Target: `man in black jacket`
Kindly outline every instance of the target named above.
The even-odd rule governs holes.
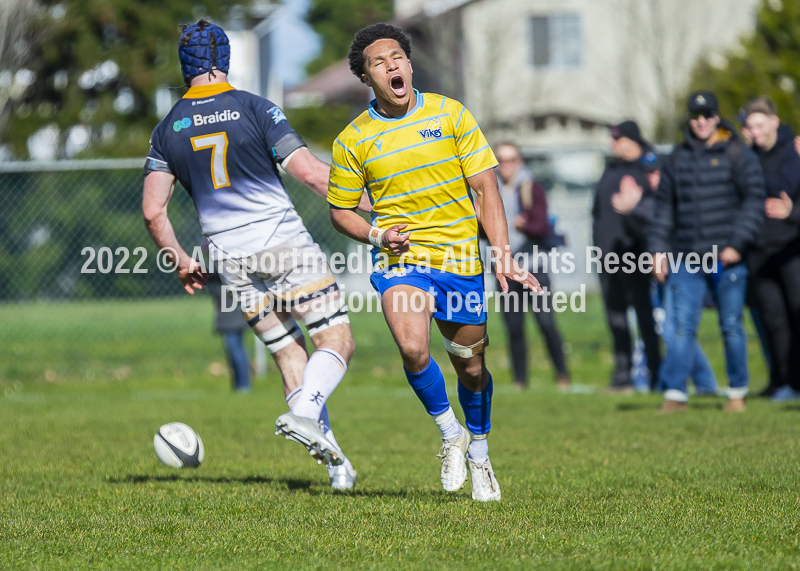
[[[747,261],[750,272],[750,290],[764,325],[770,361],[770,383],[762,394],[774,394],[774,400],[780,401],[800,398],[800,156],[795,149],[794,134],[788,125],[781,125],[774,103],[765,97],[760,97],[745,105],[746,125],[753,138],[753,149],[759,157],[766,183],[767,198],[765,203],[766,217],[763,229],[754,246],[748,253]]]
[[[732,126],[720,118],[716,98],[712,92],[702,91],[691,94],[688,102],[689,120],[684,142],[678,145],[665,163],[656,197],[655,215],[650,230],[650,249],[655,255],[655,272],[662,284],[671,272],[668,285],[673,295],[676,329],[671,346],[667,350],[661,377],[667,387],[662,413],[685,411],[687,398],[686,384],[690,371],[697,332],[706,295],[709,290],[713,293],[719,313],[719,324],[723,336],[729,382],[727,411],[744,411],[749,379],[747,356],[747,341],[742,322],[748,270],[741,259],[749,245],[755,242],[763,224],[765,192],[763,174],[757,156],[741,142]],[[714,268],[700,262],[703,255],[716,252],[719,258]]]
[[[652,154],[649,146],[642,137],[638,125],[632,121],[625,121],[611,128],[613,158],[607,166],[597,186],[592,210],[593,222],[593,242],[601,251],[603,258],[617,256],[620,261],[623,255],[631,253],[638,257],[645,249],[645,233],[652,211],[652,192],[647,177],[648,171],[644,158]],[[651,387],[656,384],[660,361],[659,341],[655,329],[650,293],[650,275],[639,271],[629,273],[619,269],[614,273],[600,272],[599,277],[609,327],[612,334],[615,363],[609,392],[631,392],[632,341],[627,316],[628,306],[634,308],[644,344]]]

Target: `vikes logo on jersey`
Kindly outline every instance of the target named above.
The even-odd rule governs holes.
[[[429,121],[425,129],[418,131],[422,138],[426,140],[430,138],[441,138],[442,132],[440,124],[440,120],[437,118]]]

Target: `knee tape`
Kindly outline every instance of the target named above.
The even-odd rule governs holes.
[[[485,348],[489,346],[489,340],[487,333],[482,340],[474,344],[468,346],[464,346],[453,342],[443,337],[445,347],[448,352],[462,358],[469,358],[484,352]]]
[[[294,341],[303,337],[302,331],[293,317],[289,317],[289,319],[275,327],[265,332],[258,335],[258,337],[264,344],[269,352],[273,354],[289,345]]]
[[[310,336],[312,336],[334,325],[346,323],[350,323],[347,313],[348,308],[342,296],[331,300],[324,302],[319,310],[315,309],[307,313],[301,320],[307,329]]]

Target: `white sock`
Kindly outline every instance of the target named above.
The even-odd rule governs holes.
[[[488,459],[488,434],[477,435],[470,433],[471,439],[468,450],[468,454],[471,460],[477,464],[484,464]]]
[[[330,439],[338,448],[338,444],[333,436],[333,433],[330,425],[330,421],[328,409],[327,410],[327,404],[322,408],[319,420],[322,425],[322,431],[327,437],[330,433]]]
[[[340,383],[347,369],[346,363],[343,357],[334,350],[323,348],[315,351],[311,356],[308,361],[303,374],[303,384],[297,401],[292,409],[296,415],[319,420],[326,401]]]
[[[446,411],[433,417],[434,420],[442,435],[442,439],[451,439],[459,437],[462,433],[462,429],[454,414],[452,407],[448,407]]]
[[[343,464],[345,466],[351,470],[352,472],[353,468],[352,465],[348,458],[344,457]],[[327,468],[329,476],[329,477],[333,477],[333,473],[337,467],[336,466],[328,465]]]
[[[295,389],[288,395],[285,398],[287,405],[292,412],[294,411],[294,407],[297,402],[302,386]]]
[[[341,451],[337,441],[330,425],[329,414],[326,404],[322,409],[320,417],[320,421],[322,424],[322,430],[324,434],[331,442],[335,447]]]

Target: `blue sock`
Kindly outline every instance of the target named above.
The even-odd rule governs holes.
[[[441,369],[431,356],[429,364],[424,370],[418,373],[412,373],[404,368],[407,379],[412,388],[428,413],[433,416],[441,414],[447,410],[450,406],[447,394],[443,375]]]
[[[489,381],[486,387],[483,391],[475,393],[465,387],[459,380],[458,387],[458,398],[465,416],[466,424],[469,431],[474,434],[487,434],[491,428],[491,399],[493,392],[493,379],[489,373]]]

